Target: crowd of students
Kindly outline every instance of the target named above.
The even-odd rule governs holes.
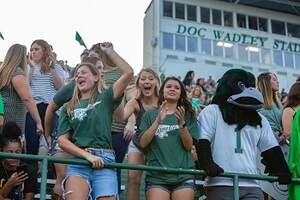
[[[87,159],[91,166],[55,164],[56,180],[51,199],[98,199],[105,200],[118,199],[120,192],[120,171],[103,167],[105,163],[117,162],[121,164],[128,153],[128,163],[153,166],[191,169],[198,168],[204,169],[209,177],[205,183],[208,199],[232,199],[232,183],[226,179],[215,177],[226,171],[256,174],[256,159],[259,150],[268,173],[277,176],[281,184],[288,184],[292,178],[286,163],[288,152],[282,153],[290,139],[293,117],[300,105],[299,82],[294,83],[286,97],[284,106],[278,99],[279,83],[274,73],[261,73],[257,78],[257,91],[255,78],[252,74],[243,70],[228,70],[217,83],[210,76],[206,81],[203,77],[195,80],[195,71],[188,71],[183,80],[173,77],[166,77],[162,82],[157,73],[149,68],[143,68],[134,79],[132,67],[117,53],[110,42],[97,43],[80,55],[81,61],[72,71],[62,62],[58,62],[51,46],[44,40],[34,40],[31,45],[29,55],[24,45],[16,44],[10,47],[0,67],[0,105],[1,151],[17,153],[41,154],[41,147],[48,149],[50,154],[58,157]],[[14,159],[1,159],[1,172],[0,199],[33,199],[39,166],[35,161],[21,161]],[[195,192],[195,176],[185,174],[169,174],[145,171],[145,191],[147,199],[176,199],[194,200]],[[126,196],[127,200],[138,200],[142,175],[143,171],[129,170]],[[264,199],[263,194],[258,184],[254,181],[240,181],[241,199]],[[273,162],[276,155],[277,163]]]

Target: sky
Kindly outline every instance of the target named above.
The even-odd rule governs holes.
[[[116,51],[132,66],[136,75],[142,67],[143,63],[143,21],[144,13],[152,0],[130,0],[128,1],[120,0],[26,0],[22,1],[18,0],[1,0],[0,25],[0,31],[6,40],[0,40],[0,60],[3,60],[9,47],[16,43],[26,45],[28,52],[32,42],[37,39],[43,39],[52,45],[60,60],[68,60],[68,65],[75,66],[79,61],[79,57],[84,48],[75,39],[75,32],[78,31],[89,49],[94,43],[106,41],[112,42]]]

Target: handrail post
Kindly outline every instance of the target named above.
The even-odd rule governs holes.
[[[233,195],[234,199],[233,197],[234,200],[239,200],[239,187],[238,180],[239,182],[238,178],[239,179],[237,175],[234,175],[233,178]]]
[[[46,157],[45,156],[42,160],[42,167],[41,176],[40,193],[40,200],[46,200],[46,193],[47,181],[48,165],[48,158]]]

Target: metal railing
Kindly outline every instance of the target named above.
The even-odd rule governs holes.
[[[79,159],[70,159],[60,158],[49,156],[22,154],[8,153],[0,152],[0,158],[11,158],[25,160],[33,160],[42,162],[41,176],[40,191],[40,200],[46,200],[46,190],[48,167],[48,163],[50,162],[66,164],[89,165],[91,164],[87,160]],[[126,164],[120,163],[110,163],[104,165],[104,168],[111,168],[130,169],[148,171],[158,171],[168,173],[182,174],[205,175],[205,172],[201,170],[189,169],[174,168],[170,168],[164,167],[166,168],[157,167],[142,165]],[[261,175],[246,174],[238,173],[230,173],[226,172],[219,176],[224,177],[228,177],[233,179],[233,194],[234,200],[239,200],[239,188],[238,186],[239,178],[248,179],[262,180],[267,181],[271,181],[273,182],[278,181],[278,177]],[[292,183],[300,184],[300,179],[293,178]]]

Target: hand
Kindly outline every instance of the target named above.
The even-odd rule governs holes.
[[[114,51],[112,43],[108,42],[102,42],[104,43],[100,43],[100,47],[103,52],[105,52],[105,54],[109,55]]]
[[[178,121],[179,127],[182,127],[185,123],[185,118],[184,120],[185,114],[185,110],[183,106],[178,106],[175,113],[176,117]]]
[[[128,122],[125,127],[124,130],[123,138],[127,141],[131,140],[135,132],[135,125],[129,122]]]
[[[291,173],[284,173],[286,174],[281,174],[277,175],[279,184],[283,184],[288,185],[291,181]]]
[[[13,187],[17,186],[21,184],[27,179],[28,179],[28,174],[22,171],[18,173],[18,172],[13,173],[8,180],[6,184],[7,184],[12,187]]]
[[[36,124],[36,133],[37,135],[41,135],[42,134],[44,130],[43,129],[42,124]]]
[[[45,134],[45,138],[49,149],[51,148],[51,140],[52,142],[50,134]]]
[[[213,162],[214,163],[210,163],[212,164],[204,168],[204,170],[208,176],[213,177],[218,176],[222,173],[224,173],[224,169],[220,167],[220,166]]]
[[[104,161],[100,157],[92,155],[93,154],[88,153],[87,157],[86,155],[86,160],[87,160],[92,164],[92,168],[102,168],[104,165]]]
[[[163,120],[164,120],[166,116],[168,111],[167,102],[168,101],[164,101],[160,107],[160,111],[159,114],[156,119],[159,125]]]

